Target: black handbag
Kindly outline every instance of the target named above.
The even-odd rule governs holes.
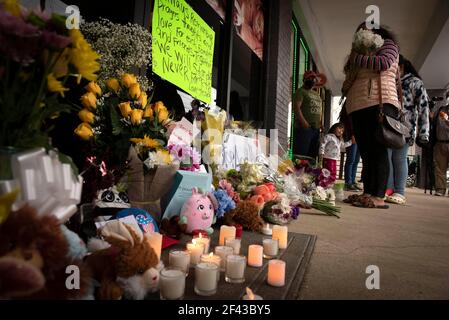
[[[402,84],[399,84],[399,99],[401,106],[399,113],[398,120],[384,113],[383,105],[382,90],[381,73],[379,73],[378,81],[379,99],[379,124],[376,133],[375,133],[377,141],[384,145],[388,148],[399,149],[403,147],[406,143],[406,138],[410,137],[409,128],[405,124],[405,119],[402,107]]]

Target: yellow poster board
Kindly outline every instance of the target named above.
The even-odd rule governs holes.
[[[154,6],[152,28],[152,55],[153,71],[166,80],[174,84],[187,92],[197,99],[207,103],[211,102],[212,71],[214,47],[215,33],[187,3],[183,0],[156,0]]]

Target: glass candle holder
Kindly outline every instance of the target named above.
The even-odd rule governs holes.
[[[234,251],[233,253],[236,255],[239,255],[240,253],[241,243],[241,239],[239,238],[225,238],[225,246],[230,247],[232,247]]]
[[[218,284],[217,279],[217,275],[219,268],[215,263],[205,262],[201,262],[196,265],[195,270],[195,281],[194,290],[196,294],[203,296],[210,296],[215,294],[217,290],[217,286]]]
[[[185,286],[185,281],[186,277],[184,271],[176,268],[169,267],[161,270],[160,275],[160,300],[181,300],[184,298]]]
[[[225,271],[226,267],[226,257],[234,253],[234,249],[232,247],[222,246],[216,246],[215,249],[215,254],[221,257],[221,262],[220,271]]]
[[[197,243],[203,243],[204,245],[204,253],[209,253],[210,242],[210,238],[202,233],[198,233],[198,234],[193,236],[193,239],[195,239]]]
[[[219,280],[220,276],[221,260],[222,260],[220,256],[211,252],[212,253],[207,254],[203,254],[200,261],[201,263],[205,262],[212,263],[216,264],[219,269],[219,270],[217,273],[217,283]]]
[[[204,253],[204,244],[199,242],[196,242],[196,239],[193,239],[192,242],[187,243],[186,246],[188,251],[190,255],[190,265],[193,267],[200,262],[201,255]]]
[[[174,249],[169,252],[169,267],[177,268],[184,271],[186,276],[187,276],[189,272],[190,262],[190,255],[188,251],[184,250]]]
[[[272,239],[264,239],[263,242],[263,257],[267,259],[271,259],[277,256],[279,249],[279,242],[276,238],[276,240]]]
[[[228,255],[226,260],[226,264],[225,281],[231,283],[243,283],[245,280],[246,258],[245,256],[237,255]]]

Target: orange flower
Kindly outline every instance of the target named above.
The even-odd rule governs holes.
[[[102,91],[99,85],[93,81],[92,81],[84,88],[89,92],[91,92],[97,95],[101,95]]]
[[[124,85],[128,88],[130,88],[132,84],[136,84],[137,82],[136,76],[131,74],[126,73],[122,75],[122,81]]]
[[[142,107],[142,109],[146,109],[145,108],[147,105],[147,94],[145,92],[141,92],[140,96],[139,96],[138,100]]]
[[[88,123],[84,122],[83,122],[76,128],[74,132],[81,138],[84,140],[88,140],[93,136],[93,132],[91,127]]]
[[[131,84],[131,86],[129,88],[129,94],[131,98],[136,99],[141,95],[141,91],[140,86],[138,83],[133,83],[135,84]]]
[[[111,79],[106,80],[106,84],[109,89],[117,93],[121,89],[118,80],[114,78],[109,78]]]
[[[131,112],[131,122],[133,125],[137,125],[141,123],[142,118],[144,111],[140,109],[133,109]]]
[[[87,108],[95,109],[96,107],[97,99],[94,93],[90,92],[85,93],[87,94],[82,95],[80,99],[83,106]]]
[[[82,109],[78,114],[79,117],[81,121],[88,123],[93,123],[95,118],[95,115],[87,109]]]
[[[119,106],[121,113],[124,118],[127,118],[130,114],[132,110],[130,104],[130,102],[122,102],[124,103],[120,103]]]
[[[147,106],[145,109],[143,117],[146,118],[148,118],[153,119],[154,115],[153,108],[152,110],[151,106]]]

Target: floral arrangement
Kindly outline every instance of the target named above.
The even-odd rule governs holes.
[[[104,84],[109,78],[119,78],[125,73],[130,73],[142,68],[148,68],[151,64],[151,60],[152,40],[151,33],[140,25],[130,23],[123,25],[112,22],[106,19],[100,19],[99,21],[91,22],[87,22],[80,25],[81,30],[85,35],[87,40],[92,46],[96,50],[101,54],[101,67],[98,80],[100,84]],[[151,89],[151,84],[147,77],[137,77],[137,81],[140,85],[143,91],[147,91]]]
[[[137,77],[132,74],[123,74],[120,80],[113,78],[105,80],[106,87],[102,89],[97,83],[91,82],[86,87],[86,93],[82,95],[80,99],[84,108],[79,111],[78,115],[82,123],[76,128],[75,133],[82,139],[91,141],[93,146],[92,150],[96,153],[97,158],[108,162],[123,163],[127,160],[129,147],[134,146],[140,159],[150,168],[158,164],[169,164],[172,160],[166,146],[167,141],[166,136],[167,126],[170,121],[167,109],[161,101],[154,104],[149,104],[147,94],[137,82]]]
[[[66,17],[55,13],[51,14],[23,9],[16,1],[11,0],[0,3],[0,88],[0,111],[2,118],[0,125],[0,146],[28,147],[44,146],[49,148],[49,141],[47,133],[48,122],[63,112],[69,112],[72,107],[59,100],[69,91],[68,81],[74,78],[75,86],[79,85],[82,78],[93,82],[97,77],[96,73],[101,68],[97,61],[100,57],[85,40],[82,32],[76,29],[68,30],[65,25]]]
[[[366,30],[362,28],[355,33],[352,46],[355,51],[359,53],[368,55],[374,52],[378,49],[383,45],[384,41],[381,36],[374,33],[370,30]]]
[[[193,171],[199,171],[201,162],[201,156],[192,146],[182,145],[169,145],[168,150],[174,161],[178,161],[180,164],[180,170]]]
[[[300,208],[299,204],[292,204],[292,203],[287,195],[283,193],[280,193],[275,201],[271,201],[266,204],[263,209],[261,215],[267,222],[274,224],[278,224],[282,225],[287,224],[293,220],[297,219],[300,213]]]

